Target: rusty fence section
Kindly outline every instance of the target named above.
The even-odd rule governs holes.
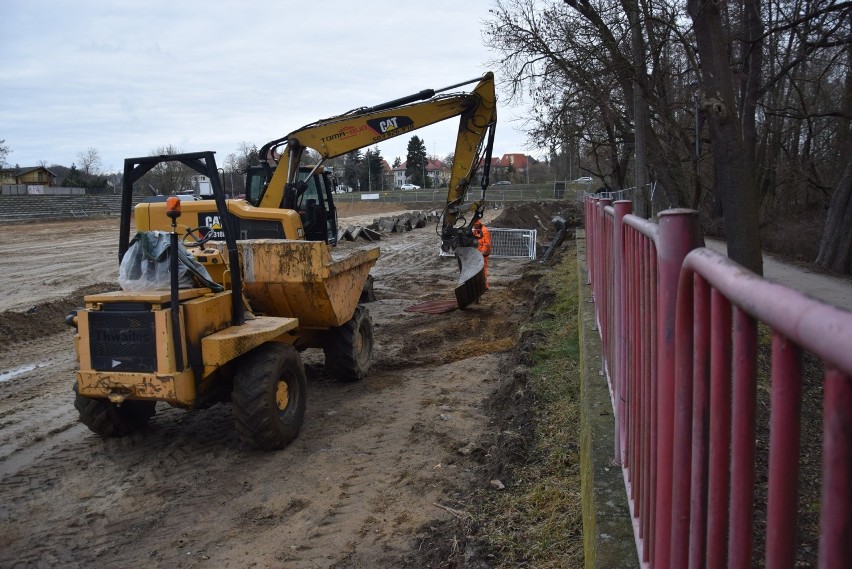
[[[657,224],[632,215],[632,202],[587,197],[584,204],[588,271],[603,348],[604,367],[612,398],[616,429],[614,460],[622,466],[641,565],[654,569],[751,567],[755,532],[754,505],[758,371],[758,325],[762,323],[772,331],[769,407],[768,493],[765,524],[766,568],[795,568],[802,401],[802,355],[805,351],[821,361],[824,369],[822,410],[823,418],[818,567],[828,569],[848,568],[852,559],[852,313],[817,301],[795,290],[760,278],[722,255],[704,248],[696,211],[673,209],[660,213]]]

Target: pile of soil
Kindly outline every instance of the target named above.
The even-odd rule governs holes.
[[[542,201],[506,206],[502,211],[489,225],[494,227],[514,229],[537,229],[537,242],[541,245],[546,245],[556,236],[557,228],[553,221],[554,217],[560,217],[565,220],[567,227],[572,228],[582,225],[580,206],[576,201]]]
[[[79,288],[69,295],[61,299],[35,304],[23,311],[8,310],[0,313],[0,343],[7,344],[23,341],[34,340],[59,333],[68,328],[64,318],[73,310],[84,305],[83,297],[90,294],[96,294],[115,290],[116,285],[108,283],[98,283]]]

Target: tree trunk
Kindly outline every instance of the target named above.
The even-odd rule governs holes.
[[[762,68],[763,56],[763,35],[764,29],[760,12],[760,0],[745,0],[744,4],[745,10],[746,28],[749,40],[746,44],[747,54],[744,58],[745,70],[745,78],[743,82],[741,116],[745,149],[748,153],[748,159],[752,165],[756,164],[756,152],[757,136],[756,113]],[[754,180],[756,185],[756,175]]]
[[[852,159],[850,159],[841,180],[832,197],[816,263],[820,266],[834,272],[844,274],[852,274]]]
[[[647,190],[647,182],[646,139],[649,128],[648,111],[648,105],[646,99],[643,95],[642,80],[645,74],[645,51],[639,17],[639,7],[630,0],[628,13],[631,29],[631,56],[634,68],[633,94],[635,143],[634,147],[635,159],[634,173],[635,177],[635,214],[644,218],[649,218],[653,213],[653,208]]]
[[[847,163],[844,173],[831,199],[825,227],[816,264],[829,270],[844,274],[852,273],[852,157]],[[852,114],[852,69],[847,68],[844,97],[842,103],[841,116],[845,117],[841,122],[838,139],[839,147],[848,149],[852,131],[849,118]],[[847,57],[852,61],[852,44],[847,47]]]
[[[743,123],[738,115],[732,70],[728,61],[729,41],[723,27],[718,3],[699,0],[688,0],[687,8],[694,24],[695,35],[702,67],[701,72],[704,94],[703,105],[708,126],[712,150],[714,176],[713,189],[721,198],[729,257],[749,270],[762,275],[762,257],[759,232],[759,199],[753,175],[753,165],[748,157],[754,155],[754,151],[747,149],[743,136]],[[752,69],[752,74],[759,71]]]

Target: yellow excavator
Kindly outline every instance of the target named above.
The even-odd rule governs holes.
[[[333,180],[323,167],[323,161],[455,116],[461,117],[445,208],[439,222],[443,250],[456,252],[462,273],[455,291],[460,309],[476,301],[484,291],[483,262],[471,234],[472,224],[483,215],[496,119],[496,100],[493,75],[417,94],[312,123],[261,147],[262,166],[248,170],[246,200],[226,200],[212,151],[125,159],[119,242],[120,291],[85,296],[85,305],[66,319],[76,329],[75,346],[79,366],[73,391],[80,420],[100,436],[123,436],[140,428],[155,414],[157,401],[190,410],[230,400],[237,430],[243,440],[262,449],[281,449],[297,436],[305,415],[306,379],[299,352],[309,348],[323,348],[327,373],[340,381],[357,381],[368,375],[374,338],[368,310],[360,301],[371,296],[369,271],[380,254],[377,248],[358,251],[334,260],[329,249],[338,240]],[[210,178],[213,200],[181,201],[175,196],[132,206],[133,184],[159,164],[177,161]],[[468,188],[481,164],[483,199],[465,203]],[[304,148],[313,148],[322,156],[319,165],[299,166]],[[476,82],[476,87],[468,93],[442,93]],[[131,212],[135,215],[136,236],[130,238]]]

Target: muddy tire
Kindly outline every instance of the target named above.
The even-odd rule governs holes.
[[[103,437],[123,437],[144,427],[156,412],[156,402],[150,401],[126,400],[119,406],[106,399],[95,398],[79,395],[76,383],[73,388],[75,396],[74,406],[79,411],[79,420],[95,433]]]
[[[282,449],[295,439],[303,423],[306,406],[306,377],[300,355],[291,345],[270,342],[262,345],[242,357],[238,363],[238,370],[234,377],[234,386],[232,394],[232,410],[237,431],[244,442],[265,450]]]
[[[367,308],[359,305],[351,319],[343,325],[329,330],[324,344],[325,366],[328,374],[339,381],[350,382],[362,380],[368,374],[371,363],[373,344],[373,327]]]
[[[364,303],[375,302],[376,300],[374,289],[374,278],[372,275],[368,275],[366,280],[362,288],[362,291],[359,299],[359,303]]]

